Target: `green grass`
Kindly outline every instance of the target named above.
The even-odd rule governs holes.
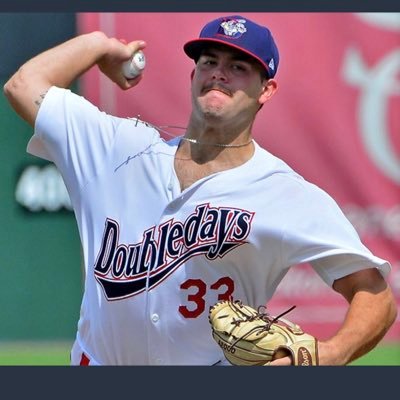
[[[70,361],[70,350],[73,343],[65,342],[0,342],[0,366],[61,366],[69,365]]]
[[[400,366],[400,342],[398,343],[390,343],[381,344],[374,349],[370,352],[362,357],[354,361],[351,365],[360,366]]]
[[[70,349],[72,344],[67,342],[0,342],[0,366],[58,366],[69,365],[69,357]],[[400,342],[398,343],[386,343],[382,344],[363,357],[353,362],[351,365],[358,366],[400,366]]]

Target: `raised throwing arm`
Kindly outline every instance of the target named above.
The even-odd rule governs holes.
[[[137,84],[140,80],[141,76],[131,80],[125,78],[122,71],[122,63],[130,58],[134,52],[145,47],[145,41],[134,41],[127,44],[114,38],[108,38],[103,32],[93,32],[75,37],[34,57],[23,64],[4,86],[4,92],[11,105],[20,116],[33,127],[39,107],[46,93],[51,86],[55,86],[67,88],[76,79],[96,64],[103,73],[123,90],[129,89]]]

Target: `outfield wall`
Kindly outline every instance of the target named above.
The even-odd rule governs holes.
[[[3,95],[0,95],[0,159],[2,164],[0,176],[0,273],[1,279],[0,302],[0,340],[20,340],[43,339],[70,340],[74,337],[79,310],[82,288],[82,273],[79,238],[73,215],[64,204],[63,187],[59,185],[58,175],[53,166],[37,158],[28,155],[25,150],[28,139],[32,134],[32,129],[14,113]],[[75,34],[75,16],[71,14],[33,14],[0,14],[0,51],[2,58],[0,65],[0,81],[3,85],[13,71],[23,62],[38,52],[57,44]]]

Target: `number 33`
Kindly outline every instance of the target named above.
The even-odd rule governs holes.
[[[195,304],[195,308],[190,310],[187,306],[181,305],[179,308],[179,312],[186,318],[196,318],[204,312],[206,304],[204,298],[207,291],[207,286],[205,282],[199,279],[189,279],[181,284],[180,289],[187,290],[191,288],[197,288],[196,293],[190,294],[188,295],[187,300]],[[217,281],[209,286],[211,290],[218,290],[221,288],[225,288],[224,292],[218,294],[218,301],[223,300],[228,300],[231,298],[234,291],[234,281],[229,277],[222,277]]]

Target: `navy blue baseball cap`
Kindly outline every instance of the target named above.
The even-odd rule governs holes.
[[[254,58],[265,68],[268,78],[273,78],[276,74],[279,62],[279,52],[272,35],[269,29],[239,15],[221,17],[206,24],[200,33],[199,38],[187,42],[184,46],[185,53],[191,58],[197,61],[204,47],[213,43],[218,43],[226,45],[241,51]]]

